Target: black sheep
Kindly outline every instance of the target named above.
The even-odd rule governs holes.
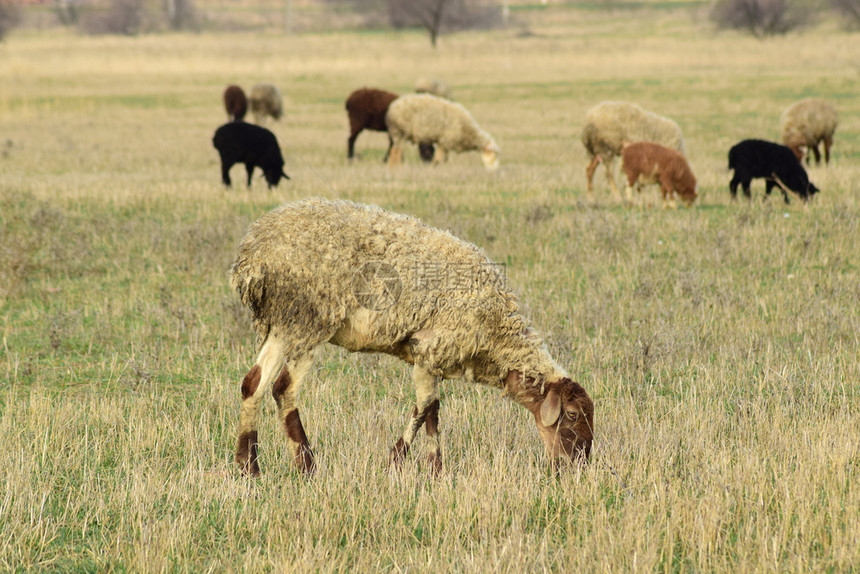
[[[740,183],[746,197],[750,199],[750,183],[753,178],[764,178],[766,182],[766,193],[769,195],[775,186],[779,186],[784,196],[785,202],[789,202],[786,188],[797,194],[803,201],[807,201],[820,190],[809,181],[806,171],[790,148],[773,142],[754,139],[748,139],[740,142],[731,148],[728,155],[729,169],[734,169],[734,175],[730,183],[730,191],[734,200],[737,196],[737,188]]]
[[[222,181],[228,187],[232,186],[228,171],[235,163],[244,163],[246,167],[248,187],[251,187],[251,179],[255,166],[259,166],[262,170],[270,188],[277,186],[281,178],[290,179],[288,175],[283,171],[284,161],[278,144],[274,134],[269,130],[250,123],[240,122],[232,122],[221,126],[216,131],[213,138],[213,144],[220,154],[222,173]]]

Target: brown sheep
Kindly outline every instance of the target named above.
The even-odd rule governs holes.
[[[677,151],[652,142],[638,142],[630,144],[625,143],[622,147],[622,169],[627,177],[626,193],[628,201],[632,201],[632,186],[636,186],[638,193],[644,184],[660,184],[664,207],[674,207],[674,190],[689,207],[697,198],[696,179],[685,157]]]
[[[350,135],[348,139],[348,159],[353,159],[355,142],[360,132],[365,129],[383,132],[388,132],[385,119],[390,103],[396,99],[398,95],[384,90],[364,87],[356,90],[350,94],[345,103],[345,107],[348,113],[350,125]],[[419,149],[423,161],[428,162],[432,160],[435,150],[433,144],[420,144]],[[386,151],[383,161],[388,161],[393,142],[389,134],[389,145]]]
[[[587,112],[586,123],[581,135],[581,140],[590,158],[590,162],[586,169],[587,181],[587,192],[590,197],[593,193],[593,181],[594,173],[601,162],[605,164],[606,174],[613,196],[620,198],[613,178],[613,166],[614,158],[620,155],[624,142],[653,141],[685,153],[684,140],[679,126],[672,120],[645,110],[635,104],[625,102],[605,101],[595,106]]]
[[[223,96],[224,103],[227,114],[230,121],[243,121],[245,115],[247,111],[248,104],[246,96],[242,88],[237,85],[229,85],[225,90]]]
[[[390,103],[396,99],[399,95],[384,90],[364,87],[353,91],[346,100],[345,107],[348,113],[350,125],[350,135],[348,139],[348,158],[352,159],[354,155],[354,145],[359,134],[365,129],[388,133],[385,117]],[[389,144],[383,161],[387,161],[393,143],[389,135]]]
[[[794,103],[783,112],[780,122],[783,143],[793,151],[798,160],[802,160],[804,155],[803,148],[807,148],[806,155],[806,161],[809,165],[810,154],[814,154],[816,165],[820,164],[821,155],[817,146],[823,141],[824,147],[825,164],[829,164],[830,150],[833,144],[833,136],[838,123],[838,117],[835,108],[823,100],[812,98],[807,98]]]

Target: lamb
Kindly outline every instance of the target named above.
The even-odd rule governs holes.
[[[664,207],[670,206],[674,208],[673,190],[679,195],[688,207],[694,202],[697,196],[696,187],[696,179],[685,157],[676,151],[652,142],[637,142],[631,144],[625,143],[622,147],[622,169],[627,177],[626,193],[628,201],[632,200],[632,188],[635,184],[640,193],[643,184],[658,183],[661,188]],[[669,200],[667,205],[667,195]]]
[[[645,110],[637,105],[625,102],[604,101],[587,112],[585,125],[581,135],[581,140],[591,159],[586,169],[587,179],[587,192],[590,197],[593,193],[593,177],[598,165],[602,161],[605,166],[607,179],[614,197],[620,198],[613,176],[613,162],[615,157],[621,154],[623,144],[627,142],[648,141],[660,144],[685,154],[684,142],[681,130],[674,121]]]
[[[251,91],[249,101],[251,110],[255,118],[256,124],[262,124],[267,116],[271,117],[275,120],[279,120],[283,112],[282,100],[280,91],[275,85],[267,83],[262,83],[254,86]]]
[[[483,163],[488,171],[493,171],[498,168],[500,149],[491,136],[479,127],[471,115],[462,105],[428,94],[408,94],[400,97],[390,104],[386,119],[393,146],[389,159],[389,166],[400,164],[402,160],[402,141],[407,140],[420,144],[436,144],[436,151],[433,157],[433,162],[438,164],[446,159],[448,150],[459,152],[477,150],[481,152]]]
[[[427,93],[449,100],[453,100],[452,92],[448,85],[437,79],[431,79],[422,77],[417,80],[414,90],[417,93]]]
[[[737,187],[740,182],[747,199],[751,198],[750,183],[753,178],[766,178],[766,194],[770,195],[773,187],[779,186],[783,194],[785,202],[789,203],[787,189],[797,194],[806,202],[820,190],[810,182],[806,172],[794,153],[789,147],[768,141],[753,139],[748,139],[740,142],[731,148],[728,154],[728,166],[735,171],[729,186],[733,201],[737,196]]]
[[[814,98],[807,98],[794,103],[787,108],[781,116],[780,125],[783,143],[792,149],[799,161],[803,159],[803,148],[807,147],[806,160],[808,166],[811,153],[814,153],[816,165],[820,164],[821,157],[818,147],[819,143],[823,141],[824,147],[825,164],[829,164],[830,150],[833,144],[833,138],[838,122],[837,112],[833,106],[822,100]]]
[[[388,212],[376,206],[312,198],[280,205],[254,222],[241,242],[232,270],[231,282],[246,307],[250,309],[260,349],[241,386],[242,401],[235,460],[243,472],[258,477],[258,420],[262,400],[270,386],[298,469],[309,474],[315,470],[315,461],[296,406],[297,391],[310,371],[315,351],[327,341],[353,352],[380,352],[395,356],[412,365],[417,401],[404,431],[389,452],[389,466],[399,467],[424,422],[431,445],[427,461],[435,474],[443,468],[438,441],[439,396],[437,386],[440,378],[460,378],[497,388],[531,412],[554,467],[560,458],[570,461],[588,460],[593,438],[593,404],[585,390],[553,360],[541,338],[520,311],[515,295],[504,283],[504,275],[479,248],[409,216]]]
[[[250,188],[252,176],[255,166],[259,166],[263,171],[270,189],[278,184],[281,178],[290,179],[288,175],[283,171],[284,162],[279,145],[273,133],[262,127],[242,122],[230,122],[218,128],[213,137],[213,145],[218,150],[221,160],[222,180],[226,187],[232,186],[228,171],[236,163],[244,163],[247,171],[247,183]]]
[[[241,87],[237,85],[230,85],[224,90],[223,98],[225,107],[229,121],[243,121],[245,115],[247,111],[248,104],[246,96]]]

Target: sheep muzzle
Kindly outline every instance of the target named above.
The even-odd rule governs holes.
[[[533,411],[540,435],[544,442],[548,453],[553,460],[560,458],[575,461],[587,461],[591,452],[593,437],[593,403],[586,392],[579,384],[564,378],[561,382],[546,384],[546,391],[543,398]]]

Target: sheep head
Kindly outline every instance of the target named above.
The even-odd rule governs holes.
[[[691,190],[687,189],[681,190],[680,189],[678,193],[684,203],[685,203],[686,207],[691,207],[694,202],[698,196],[697,189],[695,187]]]
[[[270,189],[277,186],[281,178],[288,180],[291,178],[284,172],[282,167],[272,166],[264,169],[264,175]]]
[[[593,420],[594,404],[582,386],[566,377],[554,382],[545,382],[542,386],[530,378],[522,381],[520,373],[513,371],[508,375],[506,386],[512,390],[518,386],[522,389],[534,389],[533,393],[527,391],[525,394],[531,394],[533,400],[520,402],[534,415],[538,430],[554,467],[558,465],[558,459],[564,459],[580,462],[586,461],[590,455],[593,438]]]
[[[499,159],[500,149],[494,142],[487,145],[481,149],[481,155],[482,161],[486,169],[491,172],[499,168]]]
[[[558,382],[545,384],[544,395],[533,411],[540,435],[554,464],[558,458],[566,458],[575,461],[583,461],[588,459],[591,450],[593,437],[593,403],[583,388],[578,383],[566,378]]]

